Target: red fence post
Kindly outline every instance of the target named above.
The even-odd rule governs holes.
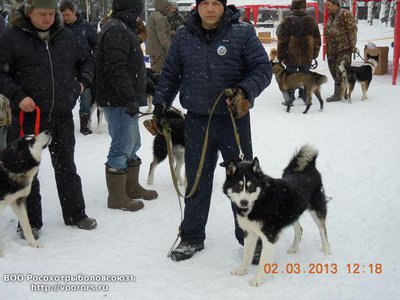
[[[394,48],[393,63],[393,67],[392,84],[395,85],[397,80],[399,63],[400,47],[400,40],[399,42],[400,36],[400,11],[399,13],[400,5],[400,0],[397,0],[396,7],[395,25],[394,40]]]

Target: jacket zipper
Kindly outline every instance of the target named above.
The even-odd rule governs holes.
[[[54,109],[55,103],[55,84],[53,67],[51,54],[49,49],[49,45],[50,37],[48,41],[45,41],[46,47],[46,48],[48,55],[50,65],[50,69],[52,84],[52,104],[49,116],[49,122],[51,121],[52,115]]]

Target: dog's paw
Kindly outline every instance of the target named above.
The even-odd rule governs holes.
[[[249,285],[253,287],[257,287],[262,285],[264,280],[263,281],[263,277],[262,279],[261,276],[256,275],[250,282],[249,280]]]
[[[299,249],[294,247],[292,247],[288,249],[287,253],[292,254],[298,253]]]
[[[231,271],[231,273],[232,275],[241,276],[246,274],[247,273],[247,269],[242,267],[239,267]]]
[[[43,248],[43,246],[39,243],[35,241],[36,242],[31,242],[27,245],[29,245],[29,247],[36,248]]]
[[[329,246],[327,247],[323,247],[322,250],[323,254],[326,255],[331,255],[332,254]]]

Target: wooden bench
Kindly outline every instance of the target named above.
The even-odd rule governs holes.
[[[258,32],[258,37],[262,44],[263,43],[268,44],[272,42],[271,33],[269,32]]]

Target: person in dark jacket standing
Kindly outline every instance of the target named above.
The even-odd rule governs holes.
[[[27,134],[33,134],[37,118],[40,117],[40,130],[49,129],[52,134],[52,142],[49,146],[50,153],[54,170],[58,193],[62,209],[65,225],[75,225],[82,229],[90,230],[96,227],[96,220],[86,215],[81,180],[77,173],[74,158],[75,137],[72,111],[81,92],[90,85],[93,77],[93,62],[80,49],[72,32],[63,27],[61,14],[57,12],[57,0],[30,0],[23,4],[14,12],[12,27],[0,37],[0,92],[10,99],[12,111],[12,123],[8,133],[8,143],[18,138],[21,129]],[[39,182],[36,177],[32,184],[32,190],[27,201],[28,215],[34,235],[37,239],[42,224],[41,196],[39,189]],[[17,118],[22,110],[24,114],[24,121],[21,128]],[[36,116],[37,109],[40,109],[40,116]]]
[[[286,65],[286,71],[289,73],[293,73],[298,71],[306,73],[310,71],[312,60],[318,57],[321,44],[321,38],[318,26],[315,19],[307,14],[306,9],[306,0],[293,0],[291,6],[291,14],[285,18],[280,25],[277,48],[278,52],[278,59]],[[299,97],[305,101],[306,97],[304,89],[299,89]],[[294,90],[290,92],[291,101],[295,101]]]
[[[171,253],[172,260],[177,261],[188,259],[204,248],[205,230],[209,211],[214,174],[219,150],[225,162],[239,158],[239,150],[235,141],[233,127],[228,110],[226,105],[235,105],[236,101],[247,102],[250,106],[254,106],[254,99],[271,83],[272,69],[267,53],[258,39],[252,26],[239,21],[240,11],[233,6],[226,6],[226,0],[196,0],[197,11],[192,14],[182,27],[178,29],[168,53],[154,97],[155,108],[154,113],[157,119],[162,119],[166,109],[170,107],[179,90],[181,104],[188,111],[185,121],[185,166],[188,185],[186,190],[187,194],[192,190],[201,155],[205,132],[212,107],[220,94],[230,87],[233,94],[219,102],[215,109],[210,123],[208,145],[204,165],[198,186],[194,194],[185,200],[184,220],[181,225],[181,242]],[[250,115],[247,111],[236,122],[240,137],[242,151],[246,160],[253,159],[250,123]],[[239,227],[235,215],[235,234],[238,241],[243,245],[243,232]]]
[[[80,16],[76,11],[75,5],[71,2],[66,1],[61,4],[60,9],[63,16],[65,27],[73,31],[78,41],[86,52],[90,54],[93,58],[96,50],[97,42],[97,33],[95,27],[87,21]],[[87,88],[80,96],[80,108],[79,112],[80,120],[80,131],[83,135],[87,135],[93,133],[89,126],[91,114],[91,107],[93,103],[92,96],[92,92],[91,88]]]
[[[138,182],[141,160],[136,154],[141,145],[138,118],[139,107],[147,105],[146,96],[146,79],[144,59],[135,27],[137,18],[142,12],[144,8],[143,0],[114,0],[112,4],[112,16],[102,27],[99,37],[98,48],[96,59],[97,78],[96,83],[96,93],[98,105],[104,108],[111,140],[111,144],[107,159],[105,170],[108,193],[108,208],[135,211],[144,207],[144,203],[137,199],[153,200],[159,196],[156,191],[144,189]]]
[[[334,94],[326,99],[327,102],[341,101],[340,88],[342,77],[339,68],[340,63],[344,61],[346,67],[351,66],[351,54],[356,52],[357,32],[357,26],[356,21],[351,12],[340,7],[340,0],[328,0],[326,3],[326,7],[329,14],[329,18],[325,29],[326,45],[328,64],[330,72],[334,80]]]

